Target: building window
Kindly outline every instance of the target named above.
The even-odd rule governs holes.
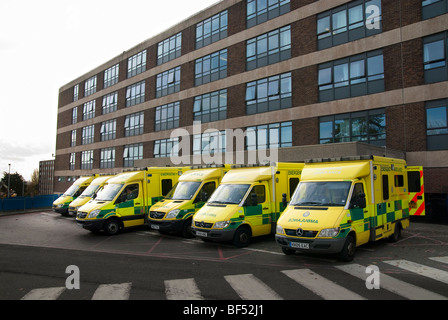
[[[341,143],[355,141],[361,141],[378,146],[386,146],[386,118],[384,109],[376,109],[378,110],[373,110],[328,116],[320,118],[320,144]]]
[[[84,127],[82,130],[82,145],[86,145],[94,143],[94,125],[92,125],[90,126]]]
[[[138,144],[126,145],[124,148],[123,158],[124,160],[124,167],[128,168],[130,167],[134,167],[134,161],[143,159],[143,144],[142,143]]]
[[[157,75],[156,84],[156,96],[157,98],[171,94],[180,91],[181,66],[177,67]]]
[[[432,18],[441,15],[446,14],[448,11],[448,0],[425,0],[423,1],[422,2],[422,20],[424,20]]]
[[[158,45],[157,64],[160,65],[167,62],[175,59],[181,56],[182,37],[182,33],[179,33],[159,43]]]
[[[256,37],[247,41],[246,60],[247,66],[247,70],[251,70],[286,60],[291,58],[291,37],[290,26],[287,26]]]
[[[71,135],[71,147],[75,147],[76,146],[77,136],[77,130],[75,129],[76,130],[72,130]]]
[[[93,100],[84,104],[83,111],[83,121],[94,118],[95,117],[96,101],[97,100]]]
[[[84,151],[82,152],[81,163],[81,170],[89,170],[93,169],[93,150],[89,150],[91,151]]]
[[[96,93],[97,83],[97,78],[98,77],[94,76],[89,79],[85,81],[85,90],[84,97],[86,97],[95,93]]]
[[[142,103],[145,101],[145,81],[143,81],[136,84],[127,87],[126,98],[126,107],[128,107]]]
[[[107,148],[105,149],[101,149],[100,154],[100,169],[113,168],[115,167],[115,148]]]
[[[247,28],[249,28],[272,19],[289,12],[290,10],[290,0],[247,0]]]
[[[76,153],[71,153],[70,156],[69,170],[71,170],[71,171],[75,170],[76,164]]]
[[[221,120],[225,120],[227,117],[227,89],[214,92],[195,97],[194,106],[193,113],[194,111],[194,121],[199,121],[203,123],[212,122]]]
[[[376,93],[384,91],[384,67],[382,50],[371,52],[350,57],[319,65],[319,78],[318,80],[320,101],[322,102],[347,98]]]
[[[425,77],[425,83],[427,84],[444,81],[448,80],[447,57],[447,52],[448,35],[447,31],[442,33],[423,38],[423,58]]]
[[[102,115],[114,112],[117,110],[118,98],[118,93],[116,92],[114,92],[103,97],[102,110]]]
[[[320,14],[317,16],[317,26],[318,48],[320,50],[335,46],[352,41],[378,34],[382,32],[382,25],[381,0],[357,0]]]
[[[154,146],[154,158],[165,158],[173,156],[178,156],[179,152],[179,138],[173,138],[169,139],[164,139],[155,141]]]
[[[147,54],[146,50],[143,51],[133,56],[128,59],[128,70],[127,77],[130,78],[136,75],[146,71],[146,59]]]
[[[227,37],[228,21],[228,11],[226,10],[216,15],[201,22],[196,25],[196,49],[201,48]]]
[[[73,102],[78,101],[79,97],[79,85],[75,85],[74,88],[74,93],[73,91],[74,96],[73,98]]]
[[[102,123],[100,132],[101,140],[101,141],[105,141],[112,140],[116,139],[116,120],[111,120]]]
[[[179,102],[172,103],[162,106],[155,108],[155,131],[159,131],[168,130],[179,127],[179,121],[180,117],[179,113],[180,105]]]
[[[205,133],[193,136],[193,154],[196,155],[202,154],[203,155],[213,155],[219,153],[226,153],[226,131],[215,131],[213,132]]]
[[[117,64],[105,70],[104,75],[104,88],[107,88],[118,83],[119,71],[119,64]]]
[[[284,74],[275,76],[251,82],[246,84],[246,111],[247,115],[271,111],[288,108],[292,107],[292,82],[291,73],[286,73]]]
[[[195,86],[198,86],[227,77],[227,48],[218,52],[216,52],[196,60],[195,65]]]
[[[78,107],[76,107],[72,109],[72,124],[76,124],[78,121]]]
[[[448,98],[443,100],[434,101],[426,103],[426,119],[427,135],[427,147],[428,151],[441,150],[448,150]]]
[[[247,127],[246,140],[246,150],[271,149],[290,147],[292,147],[292,122],[286,122],[282,123],[277,123],[252,127]]]
[[[138,113],[126,116],[124,130],[125,128],[125,137],[140,135],[144,133],[144,112],[140,112]]]

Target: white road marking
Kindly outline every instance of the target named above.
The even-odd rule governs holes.
[[[299,269],[297,270],[293,270],[281,271],[286,275],[301,285],[307,288],[313,292],[326,300],[365,300],[365,298],[335,283],[319,275],[308,269]]]
[[[165,280],[165,288],[166,298],[169,300],[204,300],[198,287],[194,279],[181,279],[177,280]]]
[[[386,263],[400,268],[432,279],[438,281],[448,284],[448,272],[420,264],[419,264],[405,260],[393,260],[391,261],[383,261]]]
[[[237,275],[225,276],[226,281],[227,281],[243,300],[283,300],[279,295],[252,274],[244,274],[242,275]]]
[[[133,283],[124,283],[122,284],[105,284],[99,286],[93,295],[92,300],[128,300],[130,295],[130,291]]]
[[[411,300],[447,300],[447,298],[440,295],[427,290],[402,281],[395,278],[389,276],[383,273],[380,273],[380,289],[384,289]],[[366,267],[356,264],[352,264],[348,265],[338,266],[336,268],[345,272],[364,281],[367,279]]]
[[[20,300],[55,300],[67,289],[64,287],[57,287],[53,288],[51,288],[33,289]]]

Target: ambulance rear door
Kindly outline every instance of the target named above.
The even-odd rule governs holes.
[[[424,184],[423,167],[411,166],[407,168],[408,174],[409,199],[409,210],[410,216],[425,216],[425,205]]]

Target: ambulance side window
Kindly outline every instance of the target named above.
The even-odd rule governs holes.
[[[169,193],[173,186],[173,183],[171,179],[165,179],[161,181],[161,186],[162,194],[164,197]]]
[[[388,200],[389,198],[389,183],[387,174],[382,176],[383,188],[383,200]]]
[[[245,202],[245,206],[254,206],[265,202],[266,201],[266,197],[265,186],[263,185],[257,185],[252,188]],[[255,202],[255,198],[256,200],[256,205]]]
[[[74,195],[73,197],[79,197],[84,191],[87,187],[81,187]]]
[[[209,182],[205,184],[204,184],[200,191],[199,192],[194,202],[195,203],[200,202],[204,202],[209,199],[212,194],[216,188],[216,186],[215,182]]]
[[[365,208],[366,206],[365,196],[363,184],[361,183],[356,183],[354,187],[352,197],[350,203],[350,208]]]
[[[291,178],[289,181],[289,194],[291,198],[294,193],[300,181],[299,178]]]
[[[409,192],[413,193],[417,193],[421,192],[420,175],[420,173],[416,171],[409,171],[408,174],[408,182]]]
[[[139,197],[139,185],[137,184],[132,184],[127,186],[126,186],[122,193],[120,195],[117,199],[116,204],[124,202],[133,200]]]

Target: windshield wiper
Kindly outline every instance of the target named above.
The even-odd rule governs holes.
[[[295,206],[301,206],[308,205],[315,206],[319,206],[324,205],[320,202],[314,202],[311,201],[307,202],[300,202],[292,204],[290,205]]]

